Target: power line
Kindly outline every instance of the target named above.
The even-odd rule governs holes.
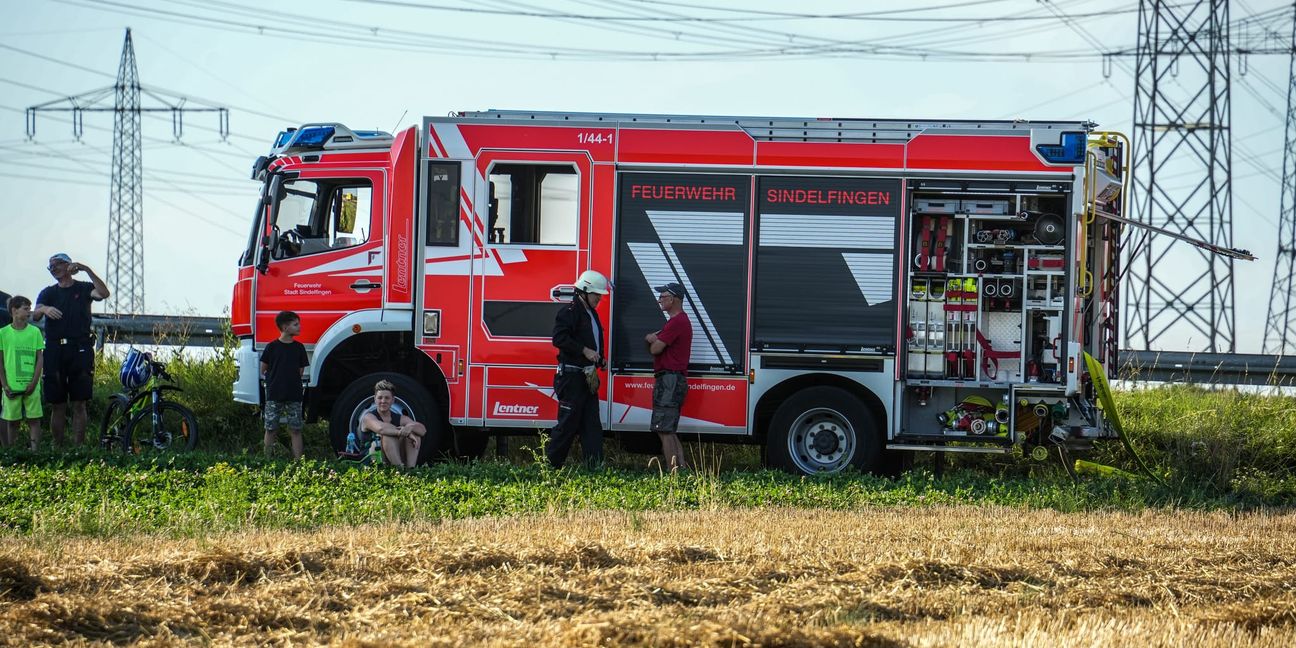
[[[0,48],[67,67],[83,71],[100,76],[106,76],[110,78],[116,78],[110,74],[72,62],[60,59],[36,52],[0,43]],[[242,107],[232,107],[241,112],[282,122],[301,123],[297,121],[272,114],[265,113]],[[187,94],[160,87],[154,86],[159,90],[174,95],[184,95]],[[196,96],[189,95],[194,101],[207,104],[215,103]],[[16,85],[26,85],[16,81],[8,81]],[[65,97],[64,93],[55,93]],[[53,92],[48,90],[42,91]]]
[[[979,16],[916,16],[898,15],[934,10],[938,7],[876,12],[834,13],[828,14],[798,13],[710,7],[672,3],[653,3],[661,5],[683,6],[706,10],[740,12],[745,15],[726,17],[710,17],[683,15],[601,15],[539,10],[510,10],[416,2],[409,0],[342,0],[347,2],[423,10],[498,16],[541,18],[556,18],[595,22],[716,23],[727,23],[801,20],[830,20],[872,22],[984,23],[989,22],[1014,22],[1048,20],[1048,16],[1027,16],[1019,14]],[[1073,17],[1106,17],[1137,12],[1137,8],[1073,15]],[[986,1],[943,6],[948,7],[986,4]],[[1002,0],[989,0],[996,3]]]
[[[207,223],[230,232],[236,235],[242,236],[242,234],[216,221],[156,196],[150,191],[150,197],[155,200]],[[102,172],[82,161],[60,155],[55,150],[51,152],[91,171],[102,176]],[[175,191],[189,195],[196,199],[203,200],[192,192],[172,185]],[[71,181],[83,185],[92,184],[96,186],[104,186],[97,183],[89,183],[82,181]],[[47,178],[34,177],[29,177],[28,179],[51,181]],[[216,207],[233,215],[237,215],[221,206]],[[108,152],[102,149],[95,149],[102,154],[108,156]],[[17,177],[19,174],[3,174],[12,177]]]
[[[6,178],[23,180],[49,182],[53,183],[97,187],[110,187],[109,182],[94,182],[82,179],[62,177],[55,177],[36,175],[29,175],[11,171],[0,171],[0,178]],[[149,192],[151,198],[154,192],[180,193],[193,196],[200,195],[229,195],[228,192],[222,192],[211,190],[189,189],[176,187],[174,188],[151,188]],[[72,170],[64,170],[59,173],[67,173],[91,175],[87,172],[79,172]],[[235,233],[232,229],[224,228],[228,231]],[[103,178],[102,173],[98,177]]]
[[[255,23],[126,4],[109,0],[58,0],[64,3],[104,10],[108,6],[118,13],[156,18],[205,28],[244,33],[275,33],[302,41],[354,47],[373,47],[398,51],[434,52],[462,56],[478,56],[489,53],[507,57],[573,60],[665,60],[680,61],[703,60],[750,60],[767,58],[864,55],[885,60],[1051,61],[1068,60],[1099,60],[1101,54],[1087,50],[1035,50],[982,52],[938,49],[888,48],[879,45],[854,43],[830,48],[764,47],[744,49],[678,51],[648,51],[578,48],[537,44],[510,44],[506,46],[494,41],[470,39],[444,34],[432,34],[325,21],[317,17],[278,13],[293,19],[272,23]],[[331,30],[324,32],[284,25],[309,25],[326,24]],[[237,6],[229,3],[220,3],[224,7]],[[396,34],[396,38],[379,35]]]
[[[92,175],[96,177],[108,177],[103,171],[95,171],[83,169],[76,169],[65,166],[35,163],[29,161],[0,159],[0,165],[12,166],[27,170],[44,170],[81,175]],[[214,176],[202,176],[203,178],[217,180],[213,182],[200,182],[186,178],[190,177],[185,175],[186,179],[174,180],[174,183],[192,185],[202,188],[223,187],[230,190],[250,189],[248,184],[240,184],[230,178],[218,178]],[[65,159],[70,161],[74,158],[51,155],[47,155],[45,159]],[[161,174],[157,171],[149,171],[148,173],[155,175]],[[220,192],[220,195],[230,195],[226,192]],[[175,175],[173,171],[170,175]]]

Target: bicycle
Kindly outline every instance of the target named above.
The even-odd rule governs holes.
[[[182,404],[165,399],[165,393],[169,391],[182,391],[163,363],[155,361],[150,354],[132,348],[128,353],[119,376],[125,391],[114,394],[110,397],[101,428],[100,449],[136,454],[146,447],[159,450],[176,449],[182,451],[191,451],[197,446],[198,426],[193,412]]]

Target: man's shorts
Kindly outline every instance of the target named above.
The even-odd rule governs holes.
[[[664,433],[676,433],[680,416],[680,411],[687,392],[687,381],[685,375],[679,372],[663,371],[656,375],[653,393],[653,410],[651,420],[651,428],[653,432]]]
[[[0,394],[0,418],[6,421],[19,421],[25,419],[40,419],[43,415],[41,387],[38,385],[33,393],[25,397],[10,398],[8,395]]]
[[[88,338],[84,341],[61,344],[59,340],[48,340],[44,355],[44,393],[47,403],[56,404],[91,400],[93,393],[93,376],[95,355],[92,342]]]
[[[287,417],[287,428],[299,430],[303,427],[302,405],[300,401],[283,402],[279,401],[266,401],[264,409],[264,424],[266,432],[278,430],[280,417]]]

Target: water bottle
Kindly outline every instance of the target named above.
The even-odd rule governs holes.
[[[349,454],[359,454],[358,441],[356,432],[353,430],[348,433],[345,452]]]

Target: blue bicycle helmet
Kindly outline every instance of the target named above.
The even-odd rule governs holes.
[[[119,374],[120,381],[124,388],[131,390],[140,389],[151,377],[151,355],[131,347],[122,364]]]

